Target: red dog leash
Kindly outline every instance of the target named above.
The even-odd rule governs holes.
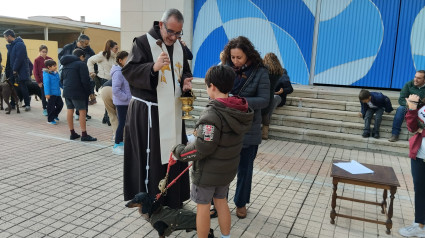
[[[158,193],[156,196],[156,200],[158,201],[161,196],[173,185],[177,182],[177,181],[192,165],[191,163],[186,169],[181,172],[178,176],[167,185],[163,192]],[[177,161],[172,158],[172,154],[171,152],[170,156],[167,169],[166,175],[165,179],[168,179],[168,175],[170,170],[170,167],[174,165]]]

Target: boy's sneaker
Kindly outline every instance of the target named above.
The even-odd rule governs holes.
[[[54,121],[48,122],[46,123],[53,125],[57,125],[56,121],[52,120]]]
[[[79,120],[79,115],[74,115],[75,120],[79,121],[77,120]]]
[[[399,233],[403,236],[408,237],[425,237],[425,228],[420,228],[418,223],[413,223],[412,225],[399,229]]]
[[[363,138],[367,138],[370,137],[370,133],[368,133],[364,132],[362,135]]]
[[[112,153],[118,155],[124,155],[124,145],[122,141],[120,144],[116,144],[113,146]]]
[[[80,138],[80,135],[76,133],[75,134],[71,134],[70,136],[70,140],[74,140]]]
[[[43,114],[44,116],[48,116],[48,114],[47,109],[43,109]]]
[[[97,141],[97,138],[92,137],[89,135],[85,136],[83,136],[81,137],[81,141]]]
[[[31,107],[29,106],[25,106],[25,111],[30,111],[31,109]]]
[[[57,117],[53,119],[56,121],[58,121],[61,120]]]

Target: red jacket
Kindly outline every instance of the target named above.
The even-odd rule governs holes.
[[[42,69],[46,67],[44,63],[45,60],[52,59],[51,57],[47,56],[44,58],[40,56],[38,56],[35,60],[33,66],[33,72],[35,79],[37,83],[43,83],[43,73]]]
[[[416,159],[417,154],[422,144],[422,139],[425,135],[425,129],[420,133],[415,133],[409,140],[409,157],[412,159]],[[407,125],[408,131],[413,133],[417,131],[419,129],[418,122],[418,110],[408,110],[405,116],[406,123]]]

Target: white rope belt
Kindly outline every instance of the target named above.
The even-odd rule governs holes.
[[[149,168],[150,150],[150,131],[152,127],[151,108],[153,106],[158,106],[158,103],[155,103],[143,100],[134,96],[132,96],[132,99],[145,103],[148,107],[148,130],[147,147],[146,151],[147,155],[146,173],[146,177],[145,182],[146,193],[148,193],[149,173]]]

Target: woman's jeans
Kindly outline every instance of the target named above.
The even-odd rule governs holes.
[[[258,149],[258,145],[249,145],[247,146],[247,148],[245,144],[241,151],[240,155],[240,159],[237,176],[237,184],[236,191],[234,199],[235,204],[238,208],[243,207],[250,202],[251,184],[252,184],[253,168],[254,160],[256,156]]]
[[[123,133],[126,120],[128,105],[115,105],[116,108],[118,116],[118,126],[115,135],[115,144],[120,144],[118,143],[123,142]]]
[[[415,195],[415,223],[418,223],[425,224],[425,163],[424,159],[415,158],[417,160],[411,159],[411,169],[413,180]]]

